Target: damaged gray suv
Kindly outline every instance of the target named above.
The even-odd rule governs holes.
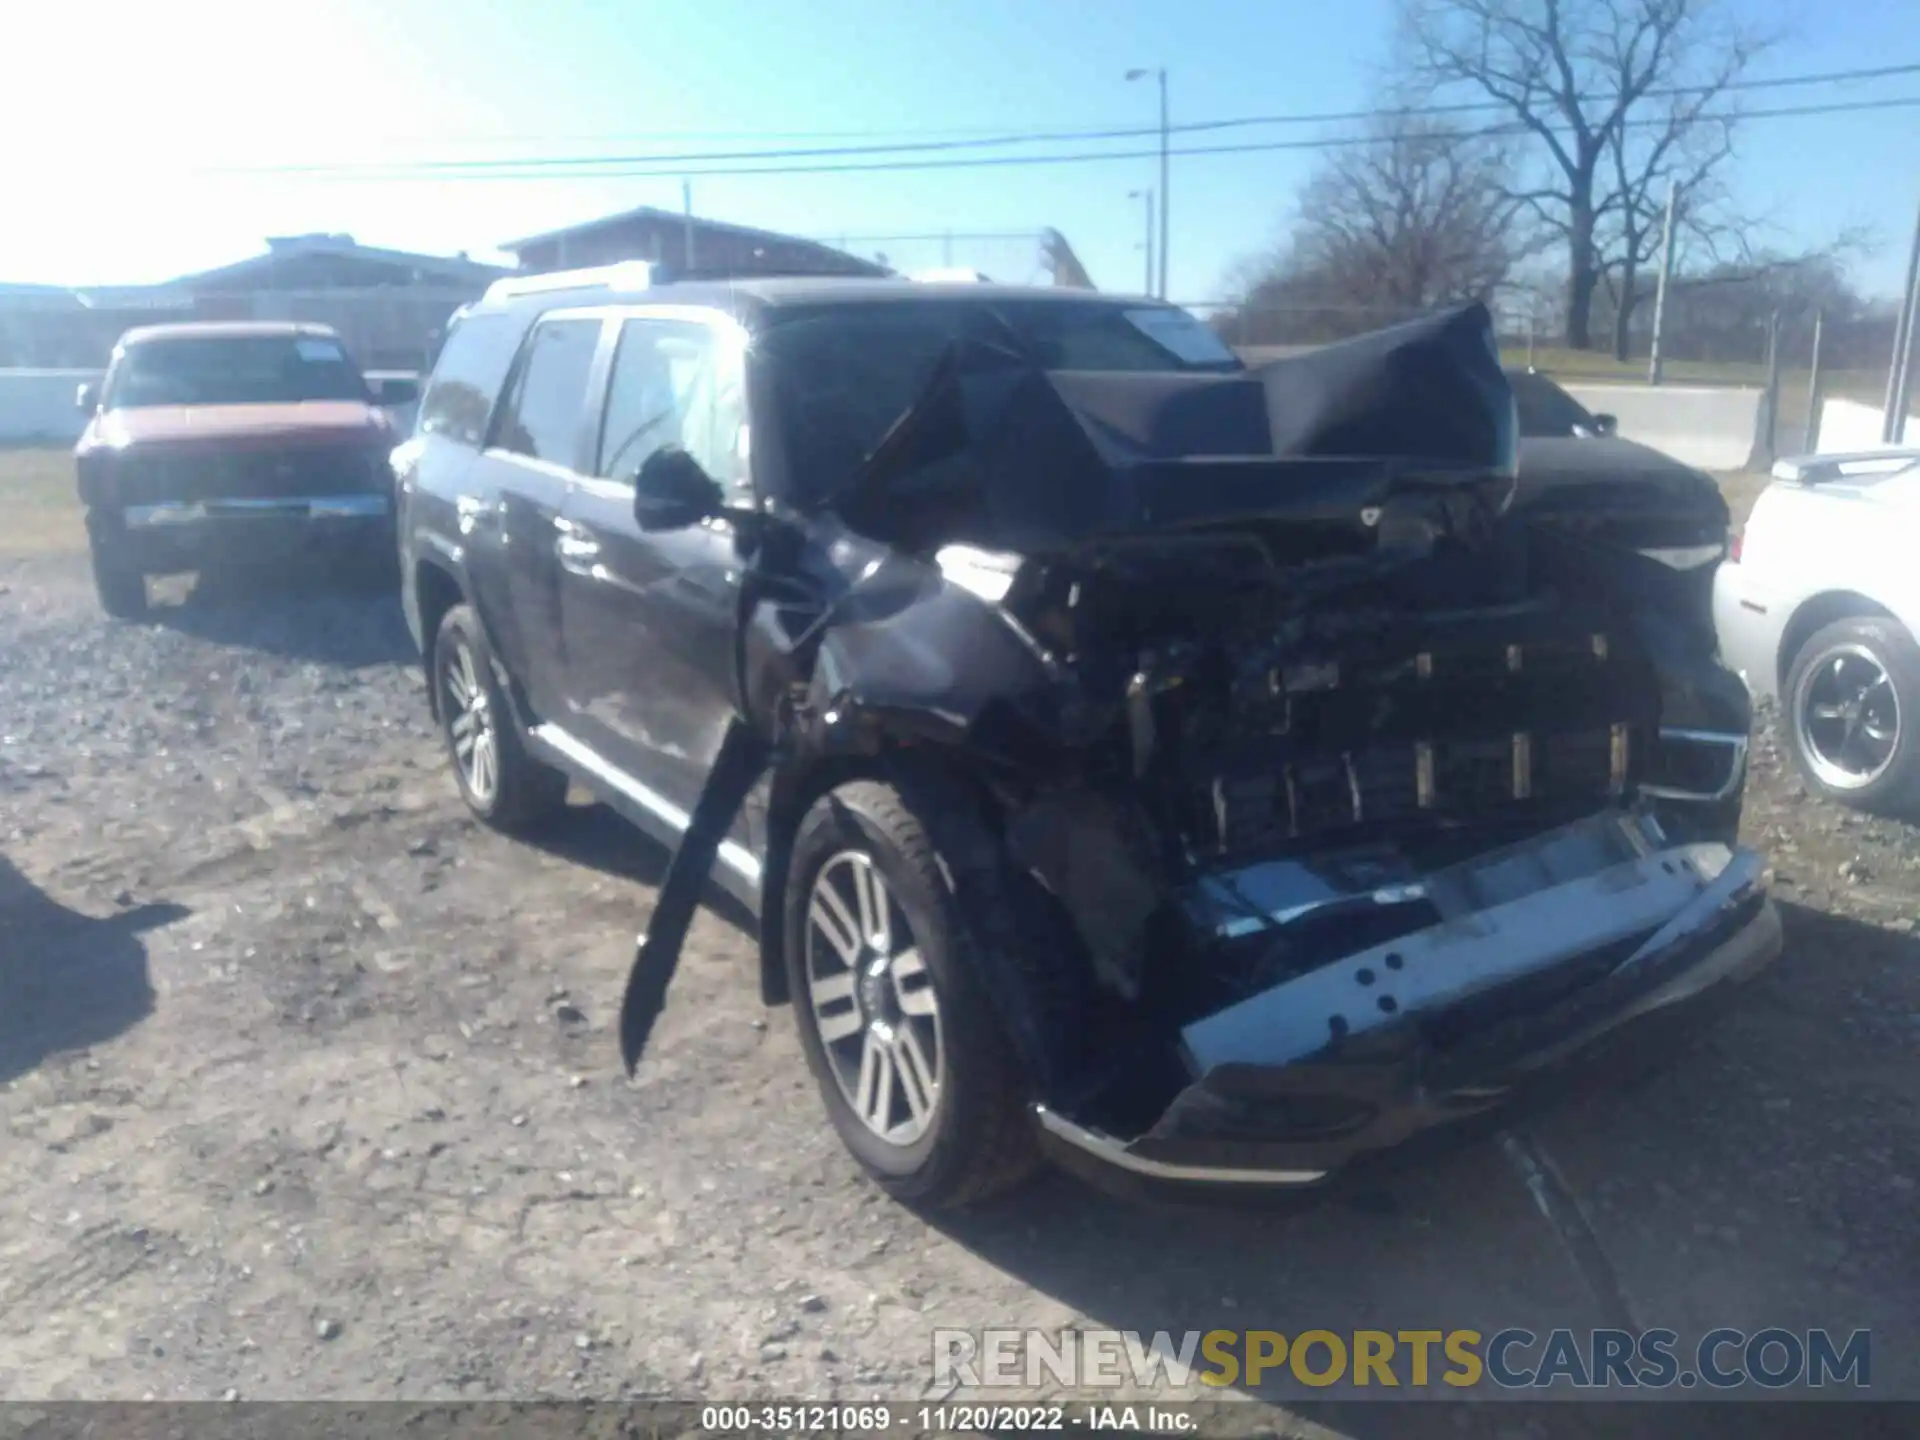
[[[396,453],[406,605],[459,789],[478,816],[507,830],[538,824],[577,782],[675,849],[624,996],[622,1051],[638,1062],[705,886],[717,883],[756,916],[763,1000],[790,1003],[831,1121],[862,1165],[893,1194],[929,1206],[977,1201],[1023,1178],[1046,1152],[1116,1186],[1306,1187],[1422,1136],[1440,1138],[1690,1027],[1778,955],[1781,934],[1759,858],[1736,844],[1750,715],[1744,686],[1717,660],[1709,591],[1728,516],[1716,493],[1625,475],[1529,486],[1516,472],[1516,409],[1484,309],[1471,307],[1250,370],[1185,311],[1082,292],[861,279],[747,278],[720,284],[625,268],[506,282],[457,319],[424,396],[419,433]]]

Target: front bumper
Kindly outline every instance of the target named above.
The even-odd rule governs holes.
[[[389,515],[391,506],[385,494],[362,494],[233,498],[166,502],[128,507],[121,513],[128,531],[154,531],[184,526],[199,526],[277,520],[314,521],[381,519]]]
[[[393,532],[391,497],[378,492],[168,501],[90,513],[90,523],[105,541],[125,551],[150,570],[193,569],[206,562],[272,556],[337,543],[374,543]]]
[[[1478,882],[1435,876],[1436,895],[1455,885],[1443,922],[1298,976],[1185,1027],[1181,1038],[1192,1079],[1149,1131],[1128,1142],[1040,1106],[1041,1133],[1059,1158],[1099,1182],[1131,1190],[1201,1187],[1260,1192],[1314,1186],[1397,1153],[1476,1134],[1511,1109],[1603,1074],[1616,1059],[1638,1067],[1667,1040],[1689,1031],[1779,955],[1782,934],[1757,854],[1716,844],[1653,847],[1642,842],[1640,854],[1486,907],[1463,910],[1459,902]],[[1525,863],[1549,872],[1597,855],[1590,823],[1518,849]],[[1496,876],[1503,855],[1483,866],[1483,878]]]

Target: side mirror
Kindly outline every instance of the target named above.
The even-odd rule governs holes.
[[[411,403],[419,399],[420,387],[417,381],[405,378],[384,378],[374,385],[374,398],[377,404],[384,407],[395,407]]]
[[[83,382],[77,388],[75,400],[76,409],[84,415],[92,415],[98,408],[99,393],[98,386],[93,382]]]
[[[1595,414],[1593,418],[1593,432],[1596,436],[1607,437],[1617,435],[1618,425],[1617,417],[1612,414]]]
[[[634,477],[634,516],[642,532],[668,531],[688,528],[721,512],[724,497],[720,486],[686,450],[668,445],[652,453],[641,463]]]

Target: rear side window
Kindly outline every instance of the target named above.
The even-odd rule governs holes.
[[[503,314],[469,316],[454,325],[437,360],[419,409],[418,431],[423,434],[435,434],[477,449],[483,442],[489,413],[511,366],[518,330],[512,318]]]
[[[559,319],[536,323],[495,424],[492,443],[497,448],[570,469],[576,467],[589,378],[601,328],[599,319]]]

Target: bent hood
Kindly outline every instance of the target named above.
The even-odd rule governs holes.
[[[1718,488],[1709,476],[1663,452],[1630,440],[1610,437],[1528,437],[1520,440],[1516,504],[1560,502],[1572,493],[1594,485],[1626,487],[1642,502],[1710,508],[1720,499]]]
[[[91,424],[81,443],[81,449],[187,449],[288,448],[308,445],[330,447],[352,442],[384,443],[395,435],[390,421],[378,407],[361,401],[311,401],[295,403],[140,407],[107,411]]]
[[[1474,305],[1238,373],[1096,372],[1040,369],[1012,350],[976,344],[950,353],[918,401],[896,422],[838,506],[852,528],[892,543],[966,543],[1036,555],[1099,539],[1263,519],[1330,521],[1347,519],[1405,485],[1484,487],[1503,505],[1512,486],[1517,430],[1514,403],[1484,306]]]

